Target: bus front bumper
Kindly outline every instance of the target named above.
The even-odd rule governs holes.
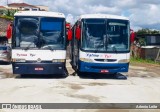
[[[56,63],[12,63],[13,73],[14,74],[64,74],[65,70],[66,70],[65,66],[65,62],[58,62]]]
[[[87,62],[79,61],[79,71],[82,72],[86,72],[101,73],[111,73],[124,72],[128,72],[129,64],[130,63],[91,63]]]

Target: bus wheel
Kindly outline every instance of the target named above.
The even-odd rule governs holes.
[[[115,79],[126,80],[127,80],[127,76],[124,75],[120,73],[115,73],[114,76]]]

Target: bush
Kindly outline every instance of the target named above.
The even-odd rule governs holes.
[[[9,20],[13,20],[14,18],[15,17],[11,17],[3,15],[4,16],[0,16],[0,18],[6,19]]]
[[[0,10],[0,14],[1,14],[0,18],[8,19],[9,20],[13,20],[14,16],[14,14],[19,10],[15,10],[8,9],[4,10]]]
[[[19,10],[14,10],[6,9],[8,10],[4,10],[4,15],[10,17],[14,17],[14,14]]]

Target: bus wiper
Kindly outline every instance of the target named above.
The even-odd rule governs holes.
[[[117,48],[113,45],[112,44],[112,48],[115,53],[117,53]]]
[[[48,49],[52,51],[54,50],[51,46],[47,46]]]
[[[24,50],[28,50],[32,44],[38,43],[37,42],[37,40],[35,38],[34,41],[29,44],[25,49],[24,47]]]
[[[40,38],[39,38],[36,43],[36,44],[39,49],[43,46],[45,45],[45,40]]]
[[[97,53],[100,49],[102,47],[100,47],[102,43],[101,41],[97,46],[97,50],[96,48],[95,53]]]
[[[33,43],[34,42],[30,43],[26,48],[25,46],[24,50],[28,50]]]
[[[98,45],[96,50],[95,53],[97,53],[100,49],[101,44],[103,44],[103,45],[107,51],[108,45],[108,41],[106,37],[106,35],[104,35],[103,40],[104,41],[101,41]]]

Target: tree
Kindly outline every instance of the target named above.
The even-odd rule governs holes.
[[[160,34],[160,31],[156,30],[152,30],[147,28],[143,29],[141,29],[136,32],[137,35],[150,34]]]

